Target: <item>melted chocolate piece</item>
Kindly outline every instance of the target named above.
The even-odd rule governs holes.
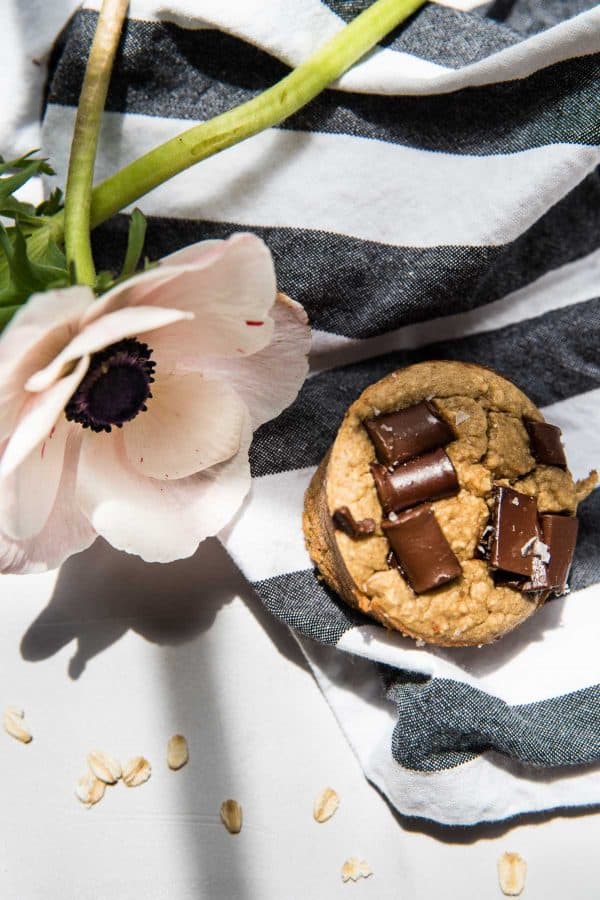
[[[524,424],[529,435],[532,455],[537,462],[544,465],[552,465],[563,468],[568,467],[563,446],[561,440],[561,430],[556,426],[546,423],[525,419]]]
[[[402,570],[415,593],[422,593],[452,581],[461,576],[462,570],[459,562],[445,537],[429,504],[424,504],[401,514],[392,521],[388,520],[382,523],[382,527]]]
[[[547,590],[549,586],[547,566],[540,556],[531,552],[532,568],[531,578],[526,578],[504,570],[496,570],[493,574],[495,584],[508,586],[526,593],[535,593]]]
[[[578,530],[578,519],[573,517],[549,514],[540,515],[541,530],[543,542],[548,546],[550,557],[547,567],[548,587],[558,594],[564,593],[567,587],[567,581],[575,548]]]
[[[342,506],[335,510],[331,517],[336,528],[344,532],[355,539],[373,534],[375,530],[375,521],[371,518],[366,518],[362,520],[356,520],[347,506]]]
[[[428,451],[444,446],[457,438],[448,422],[441,418],[434,407],[427,400],[395,412],[381,415],[365,420],[364,424],[375,449],[378,460],[387,467],[405,462]]]
[[[551,592],[547,586],[547,578],[546,567],[538,558],[534,562],[534,574],[531,580],[524,579],[507,572],[498,570],[493,573],[494,584],[500,587],[505,586],[521,592],[525,595],[527,599],[539,604],[543,603],[547,599]]]
[[[398,570],[402,577],[406,578],[406,575],[401,566],[393,550],[390,549],[386,557],[386,563],[389,569],[393,569],[394,568]]]
[[[535,498],[525,495],[507,487],[501,486],[495,488],[495,504],[492,516],[493,533],[490,548],[490,566],[531,579],[534,573],[533,552],[535,542],[540,538],[537,519],[537,504]]]
[[[371,464],[371,469],[380,501],[385,512],[397,512],[427,501],[440,499],[458,493],[459,487],[456,472],[449,457],[443,449],[438,449],[395,468],[391,472],[385,467],[377,463]]]

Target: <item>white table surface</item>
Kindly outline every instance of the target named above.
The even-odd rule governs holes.
[[[216,541],[209,541],[189,560],[167,566],[149,566],[98,543],[51,574],[0,579],[2,626],[0,633],[0,705],[22,705],[35,739],[27,746],[0,734],[0,897],[9,900],[214,900],[332,900],[349,896],[390,900],[448,898],[483,900],[500,897],[495,861],[506,849],[520,852],[530,865],[524,898],[600,898],[599,815],[534,816],[531,822],[460,830],[400,820],[365,779],[288,630],[268,616]],[[151,780],[138,788],[111,787],[98,805],[86,811],[74,797],[73,789],[91,748],[101,748],[123,759],[141,753],[154,764]],[[320,826],[312,820],[313,797],[327,784],[336,788],[342,801],[335,818]],[[175,731],[188,736],[190,763],[177,773],[166,768],[166,740]],[[219,821],[220,803],[229,796],[243,803],[244,825],[240,836],[229,836]],[[339,867],[353,854],[368,860],[375,874],[366,881],[342,884]]]

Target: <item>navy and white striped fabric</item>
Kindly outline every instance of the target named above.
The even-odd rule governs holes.
[[[149,223],[146,253],[155,259],[193,241],[250,229],[264,238],[274,254],[281,288],[306,306],[314,329],[312,373],[292,408],[257,432],[252,449],[253,486],[249,502],[222,539],[268,609],[294,629],[317,678],[367,775],[402,813],[457,824],[499,819],[528,811],[600,803],[600,685],[597,647],[600,634],[600,491],[581,507],[581,534],[568,597],[551,602],[526,624],[494,646],[452,650],[421,648],[348,609],[316,579],[300,530],[303,492],[335,434],[347,405],[369,384],[401,365],[430,358],[467,360],[490,365],[517,382],[563,431],[574,473],[581,477],[600,461],[600,174],[600,10],[587,0],[498,0],[478,6],[457,0],[454,7],[429,4],[328,91],[285,123],[198,165],[140,201]],[[370,0],[133,0],[109,95],[97,168],[98,179],[190,124],[239,104],[276,81],[367,5]],[[75,15],[54,51],[42,143],[63,180],[75,109],[96,16],[93,5]],[[114,269],[122,257],[127,221],[123,215],[96,230],[95,245],[98,266]]]

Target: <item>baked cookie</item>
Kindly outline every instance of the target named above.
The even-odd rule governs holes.
[[[541,413],[517,387],[493,371],[477,365],[450,361],[431,361],[399,370],[367,388],[348,410],[331,449],[313,477],[305,498],[304,531],[309,553],[327,583],[349,604],[404,635],[441,646],[479,645],[493,641],[523,622],[550,596],[565,593],[577,532],[576,506],[598,482],[596,472],[576,484],[567,466],[558,428],[545,422]]]

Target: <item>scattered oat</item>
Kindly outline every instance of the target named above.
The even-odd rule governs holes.
[[[23,721],[24,717],[24,711],[12,706],[8,706],[4,713],[3,720],[4,728],[9,735],[23,743],[28,744],[32,739],[32,735],[25,726]]]
[[[527,866],[526,862],[518,853],[506,852],[498,861],[498,874],[500,887],[504,895],[509,896],[519,896],[524,889]]]
[[[242,808],[238,802],[232,799],[227,799],[222,804],[220,810],[220,815],[222,823],[231,834],[236,834],[240,832],[242,827]]]
[[[329,820],[335,813],[339,806],[339,797],[335,790],[330,787],[326,788],[316,797],[313,808],[313,817],[318,823],[323,823]]]
[[[122,772],[122,779],[124,784],[128,787],[133,787],[138,786],[146,782],[151,777],[151,766],[148,760],[142,756],[136,756],[128,761]]]
[[[369,864],[364,860],[360,860],[355,857],[351,857],[344,862],[341,871],[341,875],[343,882],[347,882],[351,879],[354,883],[360,878],[366,878],[373,874]]]
[[[167,747],[167,760],[169,768],[173,770],[177,770],[183,767],[189,761],[189,752],[186,737],[180,734],[175,734],[169,739]]]
[[[88,754],[87,761],[91,771],[98,779],[106,784],[114,784],[121,778],[122,770],[120,763],[113,757],[99,750],[93,750]]]
[[[75,793],[77,797],[83,805],[89,808],[99,802],[104,795],[106,787],[105,782],[99,779],[89,770],[78,780]]]

